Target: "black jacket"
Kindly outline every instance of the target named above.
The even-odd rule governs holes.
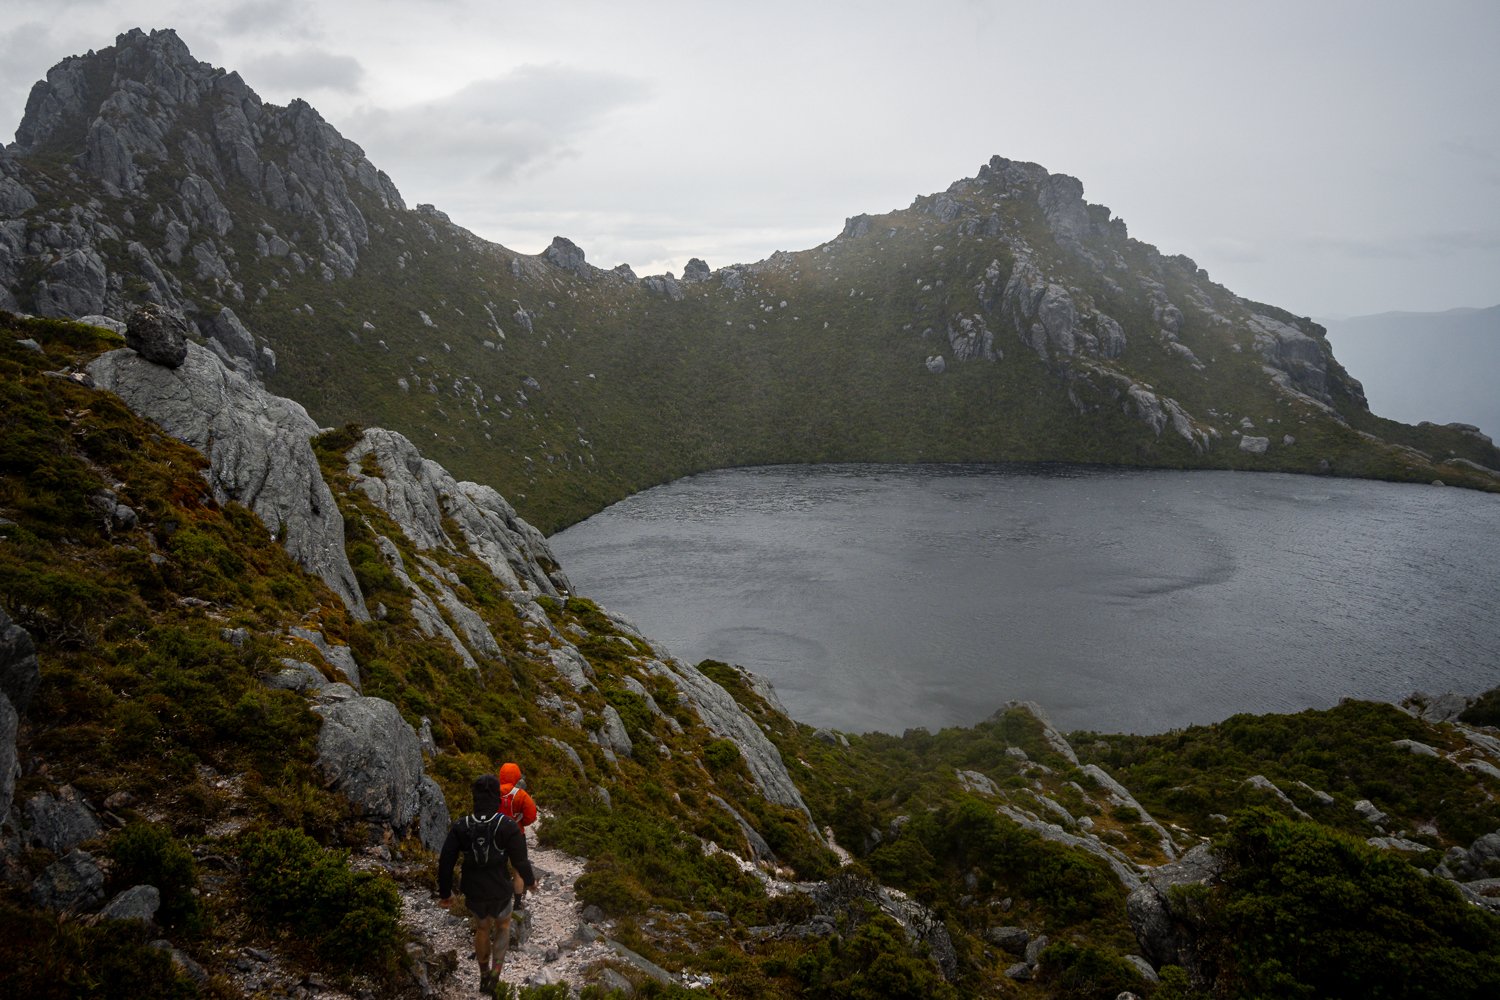
[[[501,816],[494,843],[484,864],[478,863],[473,852],[474,831],[480,829],[480,824],[487,824],[491,817],[468,816],[453,823],[441,851],[438,870],[439,896],[445,899],[451,897],[454,865],[462,852],[465,859],[462,870],[461,887],[465,895],[480,899],[499,899],[511,895],[513,888],[505,861],[510,862],[527,887],[535,886],[535,876],[528,858],[525,836],[514,820],[507,816]]]

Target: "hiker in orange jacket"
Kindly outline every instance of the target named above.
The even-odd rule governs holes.
[[[505,762],[500,768],[498,774],[501,793],[499,812],[512,818],[522,831],[537,819],[537,809],[534,801],[525,788],[525,781],[519,765],[513,762]],[[524,880],[519,872],[514,872],[512,878],[514,894],[513,907],[523,907]]]

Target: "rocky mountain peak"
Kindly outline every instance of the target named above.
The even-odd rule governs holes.
[[[368,211],[406,208],[392,182],[305,101],[295,100],[286,108],[265,104],[238,75],[195,60],[175,31],[134,29],[119,36],[114,47],[61,61],[33,89],[15,142],[5,151],[9,161],[0,201],[15,215],[65,194],[79,206],[67,223],[45,227],[22,246],[22,230],[0,237],[11,252],[11,263],[0,270],[19,273],[27,256],[44,264],[31,307],[43,315],[125,314],[132,297],[193,313],[197,308],[175,271],[185,269],[199,282],[197,291],[221,302],[242,303],[246,298],[236,258],[246,253],[287,259],[299,274],[309,270],[326,281],[351,276],[369,237]],[[110,241],[123,247],[143,287],[127,292],[125,276],[110,268],[97,248]],[[18,166],[42,153],[71,162],[61,171]],[[124,209],[109,216],[87,196],[99,190],[124,202]],[[227,206],[247,197],[256,208],[231,213]]]
[[[65,59],[50,70],[46,79],[34,84],[11,151],[25,155],[83,139],[95,118],[136,111],[142,98],[171,107],[194,103],[222,71],[193,59],[187,47],[172,29],[154,30],[149,34],[137,28],[117,36],[116,46]]]

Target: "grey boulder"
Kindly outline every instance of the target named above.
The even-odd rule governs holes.
[[[15,788],[15,780],[19,772],[19,762],[16,741],[20,719],[7,695],[0,693],[0,825],[8,819]]]
[[[139,308],[127,319],[126,346],[148,361],[172,369],[180,367],[187,358],[187,341],[189,330],[187,322],[179,313],[157,306],[152,305]]]
[[[34,643],[29,633],[11,619],[4,609],[0,607],[0,692],[7,696],[18,713],[24,713],[39,682],[39,669]]]
[[[30,887],[30,898],[38,907],[59,911],[78,911],[88,909],[103,899],[104,875],[90,854],[76,849],[65,857],[47,867]]]
[[[137,920],[148,924],[154,921],[156,913],[160,905],[160,893],[156,887],[144,884],[131,887],[117,894],[100,912],[100,918],[114,920]]]
[[[89,806],[71,786],[62,786],[55,795],[40,793],[27,800],[24,809],[25,840],[33,845],[62,856],[81,843],[99,835],[103,831]]]
[[[422,844],[433,851],[440,848],[448,826],[448,811],[439,787],[423,773],[421,746],[416,732],[402,717],[394,705],[380,698],[355,697],[315,707],[325,720],[319,734],[317,763],[329,786],[344,795],[366,820],[404,834],[416,820]]]
[[[1127,914],[1144,956],[1153,966],[1178,965],[1184,969],[1196,988],[1205,988],[1216,977],[1212,958],[1201,945],[1197,931],[1199,923],[1191,894],[1172,891],[1178,887],[1210,885],[1222,870],[1222,863],[1207,844],[1192,848],[1176,861],[1149,871],[1141,883],[1127,898]]]

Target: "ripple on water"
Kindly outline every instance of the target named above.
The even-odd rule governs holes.
[[[1346,696],[1398,699],[1412,689],[1477,691],[1500,684],[1500,497],[1450,489],[1281,475],[1062,468],[832,466],[730,470],[696,476],[631,497],[551,540],[578,591],[635,620],[645,632],[691,663],[709,657],[737,662],[770,678],[798,720],[855,731],[974,723],[1009,699],[1037,700],[1063,728],[1157,731],[1249,712],[1325,707]]]

